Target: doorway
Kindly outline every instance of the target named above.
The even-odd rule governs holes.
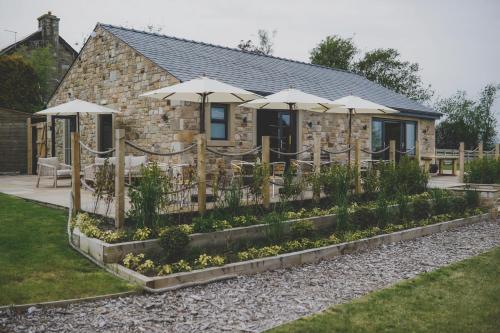
[[[99,151],[105,151],[109,150],[113,148],[113,116],[110,114],[106,114],[104,115],[99,115],[98,148]],[[105,156],[100,156],[103,157]]]
[[[391,139],[395,141],[396,150],[405,151],[414,148],[417,141],[417,121],[404,121],[388,119],[380,119],[374,118],[372,121],[372,151],[378,151],[390,146]],[[372,159],[380,159],[389,160],[389,152],[388,150],[382,153],[372,155]],[[396,152],[396,161],[399,161],[401,157],[400,153]],[[415,154],[415,150],[413,150],[408,152],[408,156],[412,156]]]
[[[296,119],[297,111],[271,110],[258,110],[257,117],[257,145],[262,145],[262,136],[270,136],[270,148],[285,153],[296,152],[297,138],[296,132],[297,128]],[[288,162],[290,160],[290,156],[286,156],[271,152],[270,157],[271,162],[282,161]]]

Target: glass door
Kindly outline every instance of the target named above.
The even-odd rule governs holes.
[[[261,140],[262,136],[270,136],[270,147],[274,150],[287,153],[296,151],[296,112],[271,110],[258,110],[257,118],[257,139],[258,145],[261,145]],[[272,162],[277,161],[289,161],[290,157],[275,153],[271,153],[270,157]]]

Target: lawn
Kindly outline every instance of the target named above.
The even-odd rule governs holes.
[[[101,269],[80,255],[69,246],[66,233],[67,213],[62,210],[46,207],[0,193],[0,305],[29,303],[76,298],[107,294],[133,290],[132,286]]]
[[[269,331],[273,333],[288,332],[500,332],[500,247],[489,252],[430,273],[423,274],[416,278],[368,295],[352,302],[334,307],[322,313],[296,321]]]

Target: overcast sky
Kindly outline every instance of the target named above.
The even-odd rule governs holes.
[[[489,83],[500,83],[500,0],[448,1],[427,0],[423,1],[382,0],[336,1],[249,0],[241,1],[198,0],[122,1],[89,0],[79,1],[57,0],[32,1],[24,0],[0,0],[0,48],[14,42],[14,35],[4,30],[18,31],[18,39],[37,30],[37,17],[50,10],[60,18],[60,35],[79,51],[83,38],[90,33],[97,22],[144,29],[149,25],[159,26],[164,34],[233,47],[242,39],[255,39],[257,29],[276,30],[274,55],[308,62],[310,50],[327,35],[337,34],[343,37],[352,37],[362,52],[377,48],[395,48],[400,51],[403,59],[419,63],[424,82],[432,84],[437,96],[448,96],[458,89],[465,90],[472,96],[476,97],[480,89]],[[494,109],[500,113],[500,103],[498,98]]]

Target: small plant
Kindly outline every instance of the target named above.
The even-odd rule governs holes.
[[[336,222],[336,231],[340,233],[343,233],[349,230],[349,214],[348,209],[346,204],[342,204],[344,205],[339,206],[337,211]]]
[[[462,195],[456,195],[450,197],[450,204],[449,202],[450,207],[450,211],[451,213],[460,215],[464,214],[467,208],[467,202],[466,198]]]
[[[182,228],[177,226],[173,226],[162,230],[159,235],[160,239],[160,243],[165,253],[165,257],[170,261],[174,261],[180,258],[185,252],[186,248],[189,243],[189,236],[187,232]]]
[[[296,199],[302,192],[303,188],[303,184],[299,177],[295,177],[296,171],[295,173],[294,167],[290,166],[291,167],[286,168],[283,175],[283,187],[279,191],[281,210],[283,212],[288,202]]]
[[[225,259],[221,256],[210,256],[206,254],[202,254],[194,261],[195,265],[199,268],[204,268],[212,266],[220,266],[224,265]]]
[[[377,192],[379,188],[379,179],[377,171],[375,168],[370,168],[364,173],[362,173],[363,187],[365,195],[368,199],[372,199],[376,197]]]
[[[355,209],[353,213],[350,214],[350,222],[351,226],[357,229],[364,229],[376,225],[376,214],[375,210],[366,206],[362,206]]]
[[[159,267],[157,275],[159,276],[163,276],[168,275],[173,273],[173,270],[172,265],[168,264],[162,265],[164,266]]]
[[[388,222],[390,218],[390,214],[388,206],[388,202],[384,194],[380,193],[377,199],[375,211],[377,224],[380,227],[384,227]]]
[[[226,229],[230,229],[232,227],[230,223],[226,220],[215,220],[212,225],[212,229],[216,231],[221,231]]]
[[[131,269],[132,270],[136,270],[139,265],[144,261],[145,256],[143,253],[136,255],[132,253],[128,253],[124,258],[122,261],[123,265],[127,268]]]
[[[439,189],[433,189],[432,188],[431,193],[434,203],[434,214],[437,215],[448,213],[450,210],[450,202],[449,197],[450,197],[449,193],[445,190]]]
[[[150,228],[158,226],[159,218],[161,213],[170,203],[168,194],[171,190],[172,184],[170,180],[155,162],[150,165],[141,167],[141,176],[138,181],[136,186],[130,186],[128,193],[130,199],[131,207],[129,211],[129,216],[136,220],[138,224]]]
[[[149,275],[153,274],[156,268],[154,263],[152,260],[148,259],[144,261],[144,262],[137,266],[136,270],[137,272],[145,275]]]
[[[249,185],[249,191],[253,198],[256,205],[262,204],[262,194],[263,196],[262,190],[265,179],[269,179],[269,164],[264,164],[257,160],[254,167],[252,171],[252,179]]]
[[[192,268],[189,263],[185,260],[179,260],[179,261],[173,264],[172,265],[172,269],[174,273],[181,272],[188,272],[192,270]]]
[[[228,209],[229,213],[233,216],[240,213],[242,205],[243,196],[242,183],[240,179],[236,178],[230,184],[229,188],[224,191],[223,200],[224,206]]]
[[[267,224],[266,233],[269,240],[273,242],[278,242],[282,240],[284,236],[283,217],[282,215],[276,212],[271,212],[265,216],[263,220],[264,224]]]
[[[214,230],[214,225],[216,221],[216,219],[213,213],[213,212],[210,213],[202,216],[198,216],[194,217],[192,223],[193,231],[197,233],[201,233],[210,232]]]
[[[398,206],[398,213],[399,221],[401,221],[401,223],[405,223],[410,217],[410,209],[408,200],[408,196],[405,193],[403,189],[402,191],[398,192],[396,197],[396,201]]]
[[[136,229],[132,237],[133,240],[135,241],[139,241],[149,239],[152,234],[152,232],[150,228],[146,227],[142,228],[140,228]]]
[[[412,203],[413,209],[412,208],[413,213],[413,217],[418,220],[425,219],[431,216],[432,211],[431,210],[431,205],[428,199],[427,199],[423,197],[418,197],[414,199]]]
[[[346,205],[348,201],[348,197],[353,187],[353,181],[354,179],[353,170],[347,166],[337,165],[333,165],[323,171],[321,176],[322,178],[323,190],[326,195],[333,199],[333,202],[338,205]]]
[[[102,199],[106,205],[105,215],[108,215],[110,205],[114,198],[115,189],[114,178],[114,174],[115,170],[113,165],[110,164],[108,159],[106,158],[103,165],[98,165],[96,168],[94,184],[94,191],[92,194],[95,199],[93,213],[97,213],[98,204]]]
[[[475,208],[479,206],[480,202],[480,197],[479,192],[469,188],[465,191],[465,197],[466,203],[468,208]]]
[[[292,236],[294,239],[303,238],[307,238],[311,237],[314,233],[314,229],[313,224],[311,221],[301,220],[296,222],[295,222],[291,225],[290,229]]]

